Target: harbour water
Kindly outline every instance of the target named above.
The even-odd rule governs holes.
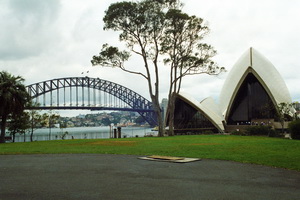
[[[50,140],[73,139],[101,139],[110,138],[111,134],[116,127],[112,127],[106,126],[108,127],[82,127],[66,128],[62,129],[58,128],[54,128],[48,129],[50,128],[39,129],[35,130],[33,136],[33,141],[45,141]],[[121,138],[136,137],[143,137],[146,135],[156,135],[158,132],[153,131],[148,127],[121,127]],[[16,134],[15,142],[24,142],[24,135]],[[30,135],[28,132],[25,136],[25,142],[30,142]]]

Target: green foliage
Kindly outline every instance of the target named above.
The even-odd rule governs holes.
[[[142,0],[140,1],[124,1],[111,4],[105,12],[104,20],[104,30],[111,30],[119,32],[119,40],[125,43],[128,51],[123,51],[115,47],[104,44],[98,56],[93,56],[92,65],[115,67],[119,68],[124,71],[141,76],[146,79],[153,107],[157,115],[159,128],[159,135],[163,136],[163,124],[159,102],[159,65],[162,63],[170,68],[170,72],[169,99],[173,98],[172,93],[179,93],[183,77],[190,75],[201,74],[217,74],[225,70],[210,59],[217,54],[212,46],[201,42],[202,39],[208,34],[209,30],[203,19],[183,12],[182,8],[182,4],[180,0]],[[140,56],[144,62],[141,66],[142,70],[126,68],[124,63],[131,56],[128,50],[135,55]],[[171,103],[167,108],[170,110],[169,115],[173,115],[174,107]],[[171,123],[170,127],[175,127]],[[173,128],[169,130],[173,133]]]
[[[284,131],[284,123],[285,121],[289,121],[293,120],[295,112],[294,114],[294,110],[295,111],[293,106],[295,105],[292,103],[291,103],[282,102],[278,104],[277,107],[278,112],[277,113],[277,117],[279,120],[281,124],[282,128],[282,134]]]
[[[104,126],[110,126],[111,122],[112,123],[110,119],[107,117],[106,117],[102,119],[101,122]]]
[[[211,130],[206,130],[202,133],[208,135],[213,134],[215,133]]]
[[[5,71],[1,71],[3,72],[0,72],[0,115],[2,116],[10,114],[18,114],[22,113],[25,107],[25,105],[29,102],[30,98],[29,94],[27,93],[25,85],[23,84],[24,80],[22,77],[18,76],[14,76]]]
[[[238,130],[235,130],[231,132],[231,135],[243,136],[247,136],[246,135],[245,131],[241,130],[237,131]]]
[[[23,112],[25,107],[30,101],[30,97],[28,93],[27,92],[25,85],[23,84],[24,80],[22,77],[18,76],[14,76],[9,73],[5,71],[1,71],[3,72],[0,72],[0,110],[1,126],[1,130],[0,143],[4,143],[5,141],[5,132],[7,120],[9,116],[14,116],[21,115]]]
[[[293,121],[290,123],[289,124],[289,130],[291,134],[291,138],[294,139],[298,139],[299,141],[300,137],[300,119]]]
[[[126,72],[139,75],[146,79],[154,109],[157,115],[159,126],[159,135],[163,136],[163,124],[159,102],[159,86],[158,65],[159,61],[158,59],[161,40],[164,37],[163,32],[165,25],[164,21],[165,19],[165,15],[164,11],[168,6],[175,5],[177,1],[171,0],[164,1],[164,0],[144,0],[135,2],[127,1],[119,2],[111,4],[105,12],[105,15],[103,19],[104,23],[104,30],[111,30],[119,32],[119,40],[124,42],[129,51],[141,57],[144,63],[140,66],[143,68],[141,70],[135,69],[130,69],[125,67],[124,62],[127,61],[130,55],[128,51],[120,51],[117,47],[113,47],[106,44],[103,46],[99,56],[94,56],[92,62],[93,65],[97,65],[113,67],[117,67]]]
[[[111,123],[116,124],[120,123],[121,118],[121,116],[122,118],[121,113],[116,112],[111,112],[113,113],[110,113],[112,117],[113,115],[113,120],[112,118]]]
[[[261,135],[265,135],[267,136],[271,134],[271,135],[275,135],[275,132],[276,131],[272,130],[270,126],[263,126],[259,125],[261,126],[250,126],[245,130],[245,134],[250,136]]]
[[[38,128],[44,127],[43,126],[45,121],[44,120],[41,114],[40,115],[40,110],[34,110],[34,108],[39,106],[39,103],[35,103],[31,102],[31,104],[27,107],[31,107],[32,109],[28,111],[27,112],[30,118],[30,139],[31,143],[33,141],[33,137],[34,131]]]
[[[165,6],[164,2],[155,1],[151,0],[144,0],[146,1],[134,2],[127,2],[125,1],[111,4],[108,9],[105,13],[105,17],[103,18],[104,24],[104,30],[109,30],[120,31],[119,40],[125,42],[127,47],[133,51],[133,52],[137,53],[134,49],[134,46],[137,45],[143,48],[142,52],[138,53],[144,57],[153,58],[156,53],[154,41],[157,41],[161,34],[164,27],[164,15],[163,10]],[[120,51],[111,51],[115,56]],[[113,46],[110,50],[116,50]]]
[[[300,140],[288,140],[279,138],[275,138],[256,136],[249,137],[220,135],[194,135],[192,136],[156,137],[138,138],[83,140],[73,140],[43,141],[31,143],[13,143],[1,145],[0,151],[0,155],[7,154],[39,154],[76,153],[116,154],[147,155],[179,156],[186,157],[213,159],[237,161],[237,162],[257,164],[278,167],[292,169],[300,171],[300,164],[299,160],[300,150]]]
[[[136,118],[135,123],[140,124],[144,124],[146,122],[144,118],[141,116],[140,116]]]
[[[273,137],[277,137],[281,136],[275,131],[277,130],[273,130],[271,126],[250,126],[244,130],[242,130],[236,131],[236,130],[231,132],[231,135],[246,136],[266,136]]]
[[[8,129],[10,133],[13,137],[13,141],[14,143],[15,134],[19,133],[20,134],[25,134],[27,129],[31,128],[30,127],[30,117],[28,113],[27,112],[23,112],[22,114],[17,115],[13,115],[9,124],[9,125]]]
[[[53,128],[56,123],[58,123],[58,121],[60,117],[60,115],[56,113],[52,113],[54,112],[51,110],[47,113],[44,113],[41,117],[41,124],[44,126],[51,128]]]
[[[278,112],[279,111],[278,116],[280,120],[285,121],[291,120],[294,116],[294,104],[292,103],[288,103],[282,102],[277,105]]]
[[[68,128],[67,127],[67,123],[62,121],[60,123],[59,121],[60,129]]]
[[[99,56],[93,56],[92,63],[92,65],[100,65],[114,67],[122,67],[124,62],[127,61],[130,56],[130,53],[126,51],[121,51],[116,47],[108,46],[108,44],[104,44],[102,47],[101,51],[99,54]]]

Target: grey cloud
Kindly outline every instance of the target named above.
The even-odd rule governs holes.
[[[9,2],[9,6],[16,17],[20,22],[25,23],[25,24],[29,22],[34,24],[35,26],[40,25],[44,23],[48,23],[54,20],[57,16],[59,10],[59,6],[60,4],[59,0],[49,0],[45,1],[35,0],[10,0]]]
[[[135,91],[149,99],[147,85],[144,79],[125,73],[117,69],[91,67],[90,61],[93,55],[98,54],[102,44],[120,45],[117,32],[102,30],[103,26],[102,19],[105,11],[110,4],[119,0],[0,0],[0,64],[1,70],[6,70],[14,74],[23,76],[28,84],[59,77],[81,76],[81,72],[89,70],[92,77],[97,77],[121,84]],[[196,15],[208,21],[211,31],[205,42],[213,45],[218,51],[215,61],[221,66],[226,67],[229,72],[236,61],[250,46],[258,49],[266,58],[270,60],[282,75],[291,93],[293,100],[300,100],[300,94],[298,90],[299,79],[296,73],[299,67],[300,37],[298,24],[300,0],[290,0],[289,3],[278,1],[266,0],[262,1],[256,0],[247,0],[243,1],[235,0],[224,1],[218,0],[209,1],[203,0],[181,0],[186,4],[185,9],[187,13]],[[217,99],[228,73],[224,73],[221,77],[207,77],[202,75],[186,78],[182,90],[191,94],[200,101],[208,96],[212,96]],[[167,81],[161,79],[161,98],[167,97]],[[138,59],[133,58],[126,66],[139,67],[142,62]],[[162,70],[160,74],[163,78],[167,76],[166,70]]]
[[[0,60],[11,60],[22,59],[27,57],[36,56],[44,52],[49,46],[53,44],[57,37],[58,32],[55,27],[55,23],[60,11],[60,2],[57,0],[49,0],[45,1],[35,0],[7,0],[1,3],[3,6],[3,11],[0,15],[0,22],[1,28],[6,30],[0,32]]]

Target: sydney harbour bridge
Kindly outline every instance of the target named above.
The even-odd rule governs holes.
[[[57,110],[89,110],[93,111],[98,110],[126,111],[137,112],[152,126],[157,125],[157,119],[152,107],[152,103],[142,96],[128,88],[113,82],[112,82],[98,78],[93,78],[85,76],[87,77],[71,77],[54,79],[36,83],[26,86],[29,94],[32,98],[33,102],[37,102],[37,106],[28,108],[27,109]]]

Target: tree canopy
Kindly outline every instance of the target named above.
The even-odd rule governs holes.
[[[119,40],[125,43],[127,50],[123,51],[116,47],[111,46],[107,44],[103,45],[99,55],[93,56],[92,65],[97,65],[121,68],[124,71],[142,76],[147,80],[149,92],[153,105],[153,107],[158,117],[159,129],[159,135],[163,135],[163,124],[159,99],[159,87],[160,83],[159,68],[161,64],[170,68],[170,72],[169,77],[170,81],[169,96],[169,110],[174,110],[173,102],[176,95],[180,90],[183,77],[190,75],[201,74],[219,74],[223,69],[210,59],[217,53],[213,47],[205,43],[201,43],[201,40],[209,33],[209,29],[202,18],[187,14],[182,11],[183,4],[178,0],[144,0],[136,2],[126,1],[111,4],[106,11],[103,19],[104,23],[104,30],[111,30],[119,32]],[[144,67],[143,69],[131,69],[125,66],[125,62],[133,55],[137,55],[142,58]]]
[[[0,72],[0,105],[1,127],[1,132],[0,143],[4,143],[5,141],[5,132],[7,120],[10,115],[21,115],[23,112],[26,104],[30,102],[30,97],[26,90],[26,88],[24,84],[23,83],[24,79],[22,77],[18,76],[14,76],[9,73],[5,71],[1,71],[3,72]]]

